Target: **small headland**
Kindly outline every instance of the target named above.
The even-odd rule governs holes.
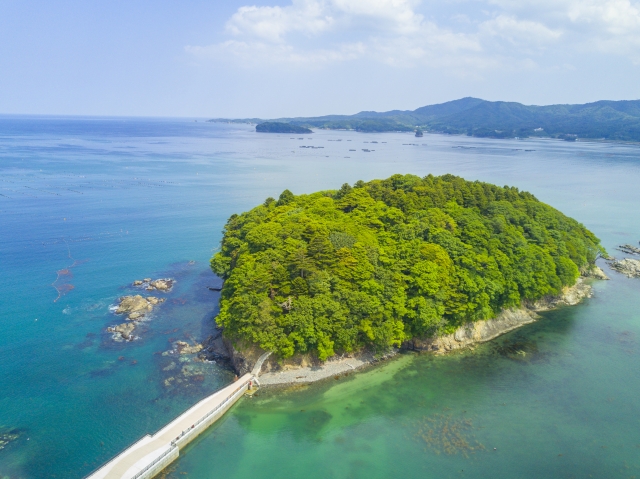
[[[265,133],[285,133],[308,134],[313,132],[310,129],[302,126],[288,123],[280,122],[265,122],[257,125],[256,128],[256,132]]]

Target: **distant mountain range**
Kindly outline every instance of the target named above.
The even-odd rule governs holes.
[[[640,100],[624,101],[600,101],[586,104],[572,105],[529,106],[514,102],[495,102],[469,97],[440,104],[425,106],[412,111],[395,110],[386,112],[363,111],[354,115],[333,115],[303,118],[283,118],[271,120],[309,128],[346,129],[367,132],[400,131],[411,131],[419,128],[424,131],[451,134],[462,134],[479,137],[504,138],[547,137],[560,138],[571,141],[582,138],[624,141],[640,141]],[[259,119],[244,120],[210,120],[215,121],[249,121],[259,123],[263,121]]]

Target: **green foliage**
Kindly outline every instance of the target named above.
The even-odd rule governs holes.
[[[263,122],[256,125],[256,132],[277,133],[286,133],[305,134],[312,133],[311,129],[298,125],[289,123],[281,122]]]
[[[297,353],[314,352],[322,361],[340,351],[347,352],[367,347],[382,351],[411,337],[449,331],[465,322],[491,318],[503,309],[560,292],[563,286],[575,284],[580,269],[592,264],[600,250],[599,240],[579,223],[517,188],[470,182],[451,175],[423,177],[395,175],[387,179],[341,186],[340,190],[296,196],[286,189],[277,200],[269,199],[249,212],[232,216],[226,224],[221,249],[211,260],[212,270],[225,279],[218,320],[228,336],[257,344],[285,358]]]
[[[387,112],[364,111],[354,115],[332,115],[320,117],[287,119],[289,125],[331,129],[347,129],[365,132],[410,131],[420,130],[450,134],[464,134],[477,137],[504,138],[544,136],[572,141],[581,138],[633,141],[640,141],[640,100],[624,101],[600,101],[586,104],[566,105],[531,106],[514,102],[486,101],[475,98],[463,98],[457,100],[435,105],[425,106],[412,111],[395,110]]]

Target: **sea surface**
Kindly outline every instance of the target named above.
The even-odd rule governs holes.
[[[406,133],[367,134],[342,131],[318,131],[308,135],[256,134],[252,126],[165,119],[0,116],[0,440],[12,439],[0,451],[0,478],[82,478],[143,435],[152,433],[201,398],[233,380],[233,374],[214,363],[198,363],[163,354],[177,341],[202,341],[212,332],[219,294],[207,288],[221,283],[208,269],[208,261],[218,246],[226,219],[290,188],[296,195],[405,172],[419,175],[447,173],[526,190],[588,226],[617,257],[616,245],[640,241],[640,147],[623,144],[542,140],[496,140],[426,134],[422,139]],[[242,400],[226,416],[188,448],[164,476],[168,478],[470,478],[640,478],[640,279],[628,279],[610,271],[611,280],[594,282],[595,296],[578,306],[545,313],[541,320],[473,350],[442,357],[406,354],[365,371],[307,386],[260,392],[257,397]],[[175,286],[137,331],[138,339],[130,343],[116,342],[106,328],[124,321],[112,311],[118,297],[139,292],[131,282],[147,277],[176,279]]]

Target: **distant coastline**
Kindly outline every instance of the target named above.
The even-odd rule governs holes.
[[[254,123],[276,122],[297,127],[336,130],[351,130],[361,132],[423,131],[427,133],[435,133],[499,139],[549,138],[570,141],[590,140],[640,143],[640,100],[618,101],[600,101],[589,104],[533,106],[513,102],[491,101],[468,97],[440,104],[430,105],[407,111],[395,110],[385,112],[365,111],[352,115],[331,115],[316,117],[283,118],[267,120],[254,118],[250,119],[212,119],[211,122]]]
[[[302,126],[290,123],[278,122],[263,122],[256,125],[256,132],[263,133],[281,133],[304,134],[309,134],[313,132],[310,129]]]

